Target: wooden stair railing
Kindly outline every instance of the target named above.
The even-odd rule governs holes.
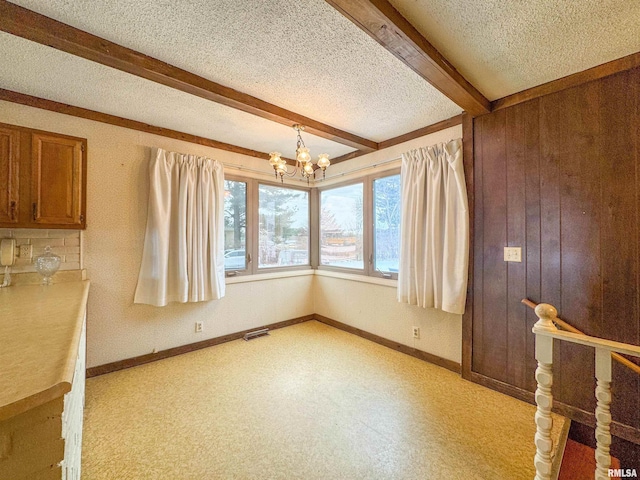
[[[611,356],[614,360],[640,375],[640,366],[632,362],[618,353],[612,352]],[[576,328],[569,324],[565,321],[556,316],[553,322],[558,326],[564,330],[577,334],[586,335],[585,333]],[[521,300],[521,303],[530,307],[535,310],[538,304],[526,298]]]
[[[610,429],[611,419],[610,407],[611,399],[611,361],[613,353],[621,353],[640,358],[640,347],[632,345],[589,336],[580,333],[559,331],[554,323],[558,323],[557,310],[550,304],[540,304],[535,307],[535,312],[539,319],[532,330],[535,335],[535,355],[538,365],[535,374],[537,385],[535,396],[537,410],[535,415],[536,431],[535,437],[536,453],[534,460],[536,472],[535,480],[551,480],[553,442],[550,435],[553,423],[551,413],[553,398],[551,389],[553,381],[552,367],[553,359],[553,339],[589,346],[595,349],[595,375],[597,382],[595,393],[597,404],[595,411],[596,423],[596,446],[595,457],[596,463],[595,480],[608,480],[611,463],[610,451],[611,439]]]

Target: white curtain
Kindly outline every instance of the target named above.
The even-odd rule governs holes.
[[[464,312],[466,293],[469,250],[469,226],[468,203],[462,157],[462,141],[458,139],[449,142],[414,150],[403,154],[401,172],[402,210],[401,218],[400,261],[398,280],[398,301],[428,308],[437,308],[448,312],[460,314]]]
[[[195,302],[218,299],[225,295],[224,259],[224,181],[222,163],[207,158],[170,152],[160,149],[153,149],[149,166],[150,182],[148,213],[143,255],[134,302],[164,307],[169,302]]]

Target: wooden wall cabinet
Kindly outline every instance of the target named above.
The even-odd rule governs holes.
[[[63,228],[84,229],[86,225],[86,177],[87,143],[85,139],[4,124],[0,124],[0,191],[3,195],[0,199],[0,228]]]
[[[19,172],[19,151],[20,133],[15,130],[3,127],[0,127],[0,214],[0,223],[4,224],[15,225],[18,221],[18,203],[19,197],[18,192],[19,182],[18,178]]]

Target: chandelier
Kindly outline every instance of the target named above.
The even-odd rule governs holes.
[[[308,184],[310,176],[315,177],[315,170],[309,150],[305,145],[300,132],[305,130],[303,125],[296,124],[292,126],[297,132],[297,142],[295,166],[289,171],[286,160],[282,158],[280,152],[271,152],[269,162],[274,169],[276,178],[280,177],[282,183],[285,175],[289,177],[294,177],[299,171],[302,177],[306,179]],[[320,154],[315,164],[316,167],[322,170],[324,179],[326,168],[330,165],[329,154]]]

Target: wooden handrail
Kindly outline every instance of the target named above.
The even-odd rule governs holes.
[[[611,352],[611,356],[614,360],[630,369],[636,373],[640,375],[640,366],[637,365],[621,355],[615,352]],[[556,316],[554,321],[558,326],[567,331],[578,334],[585,335],[584,333]],[[521,304],[522,303],[535,310],[538,304],[526,298],[521,300]]]

